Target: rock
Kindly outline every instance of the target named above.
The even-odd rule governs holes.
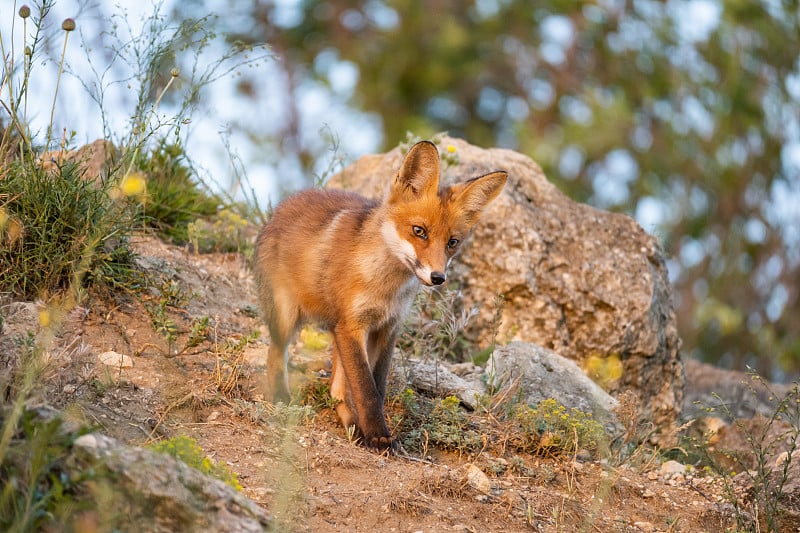
[[[530,343],[513,342],[507,345],[496,348],[486,365],[487,380],[501,390],[507,387],[518,387],[520,400],[529,404],[536,404],[548,398],[552,398],[568,408],[574,408],[593,415],[601,423],[613,420],[612,410],[618,402],[584,374],[582,370],[573,362],[547,349]]]
[[[479,468],[472,463],[468,468],[465,475],[468,484],[478,491],[484,494],[488,494],[491,489],[491,482],[486,474]]]
[[[119,368],[130,368],[134,366],[133,360],[130,356],[113,351],[107,351],[98,355],[99,362],[107,366]]]
[[[70,151],[58,150],[47,152],[40,156],[39,162],[43,169],[55,171],[65,163],[75,163],[78,167],[80,175],[86,180],[94,182],[100,182],[106,178],[115,165],[115,160],[119,159],[119,154],[111,142],[103,139],[97,139],[91,143],[83,146],[79,149]]]
[[[400,362],[399,357],[395,366],[396,372],[403,373],[407,383],[416,390],[438,397],[453,395],[457,396],[464,405],[470,409],[474,409],[477,404],[477,400],[480,395],[486,394],[486,388],[484,384],[478,381],[470,382],[460,377],[449,370],[445,364],[441,363],[437,365],[435,362],[426,362],[415,360],[409,360]]]
[[[754,379],[754,375],[739,371],[723,369],[691,359],[685,359],[684,364],[686,379],[686,391],[683,403],[682,418],[688,420],[707,415],[709,407],[715,416],[720,417],[728,422],[741,418],[750,418],[756,415],[769,417],[777,411],[779,401],[792,392],[793,385],[770,383],[760,378]]]
[[[667,476],[677,474],[681,474],[686,472],[686,465],[685,465],[673,460],[669,460],[662,464],[660,468],[660,472],[663,476]]]
[[[103,525],[121,527],[123,531],[171,532],[175,531],[198,532],[210,531],[231,532],[259,532],[269,530],[272,520],[263,509],[223,482],[205,475],[169,455],[131,446],[127,446],[99,433],[93,433],[77,438],[72,449],[80,469],[90,467],[101,475],[102,482],[98,481],[99,490],[107,489],[103,494],[103,517],[119,517],[120,523]]]
[[[477,148],[461,140],[445,137],[439,146],[453,146],[459,163],[445,167],[442,183],[450,183],[500,169],[508,171],[508,183],[499,197],[490,204],[451,269],[451,282],[462,286],[466,306],[478,305],[479,314],[468,334],[481,345],[489,345],[495,333],[500,341],[519,340],[537,343],[579,363],[590,357],[620,357],[623,372],[608,388],[614,394],[630,389],[649,401],[642,403],[641,418],[668,434],[675,424],[683,399],[683,372],[678,350],[680,346],[664,256],[656,240],[628,216],[606,212],[570,200],[545,178],[539,166],[528,157],[510,150]],[[330,180],[330,185],[355,190],[372,197],[381,197],[404,157],[399,147],[385,154],[362,157]],[[505,298],[499,310],[493,303],[499,293]]]

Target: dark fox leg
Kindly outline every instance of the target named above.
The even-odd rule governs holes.
[[[355,417],[357,426],[364,438],[364,443],[368,446],[378,448],[388,448],[392,446],[393,442],[383,415],[383,394],[378,393],[371,369],[367,358],[365,336],[363,331],[358,328],[350,328],[345,325],[337,325],[334,329],[334,333],[339,369],[343,370],[355,410]]]
[[[386,398],[387,380],[399,328],[396,324],[392,323],[370,333],[368,337],[367,348],[369,355],[369,359],[376,388],[381,400],[382,406]]]

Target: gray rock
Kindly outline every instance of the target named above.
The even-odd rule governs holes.
[[[574,408],[593,415],[599,422],[614,421],[612,410],[617,405],[617,401],[586,376],[575,363],[547,349],[530,343],[513,342],[508,345],[496,348],[486,365],[487,379],[495,384],[495,388],[501,390],[508,387],[518,387],[519,399],[528,404],[536,404],[551,397],[568,408]]]
[[[453,145],[459,163],[446,166],[442,181],[447,184],[500,169],[508,171],[508,183],[499,197],[489,205],[451,270],[451,283],[461,284],[466,306],[478,305],[479,314],[468,334],[481,345],[489,345],[496,333],[498,341],[519,340],[533,342],[578,362],[593,356],[621,358],[623,369],[621,377],[609,385],[612,395],[629,389],[648,401],[642,403],[641,416],[669,435],[680,412],[683,395],[683,373],[679,353],[680,346],[664,255],[657,241],[628,216],[603,211],[570,200],[546,179],[539,166],[525,155],[502,149],[481,149],[456,138],[441,139],[441,150]],[[403,156],[399,147],[385,154],[363,157],[330,180],[331,186],[348,188],[376,198],[384,193]],[[505,304],[498,310],[491,303],[502,293]],[[501,323],[494,319],[499,310]]]
[[[109,484],[103,511],[113,517],[116,510],[121,518],[113,526],[121,531],[162,532],[184,531],[189,532],[260,532],[270,530],[271,519],[264,510],[222,481],[212,478],[168,455],[141,448],[124,445],[113,439],[97,432],[76,438],[73,449],[78,468],[91,466],[95,471],[111,475],[102,477]]]
[[[787,384],[772,383],[748,373],[720,368],[691,359],[684,360],[686,379],[686,391],[682,414],[682,419],[689,420],[707,415],[709,409],[713,409],[713,414],[729,422],[741,418],[750,418],[758,415],[768,417],[775,413],[781,400],[792,393],[793,385]]]
[[[396,368],[403,373],[406,380],[415,390],[421,391],[437,397],[443,397],[449,395],[456,395],[464,405],[471,409],[475,409],[479,396],[487,393],[485,384],[479,381],[468,381],[450,371],[446,364],[429,361],[410,360],[402,361],[398,358]]]

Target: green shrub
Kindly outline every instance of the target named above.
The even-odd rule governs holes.
[[[14,435],[4,453],[0,457],[0,531],[60,531],[68,517],[73,517],[81,511],[93,508],[93,502],[84,497],[85,490],[84,483],[93,478],[94,472],[90,467],[78,473],[68,473],[66,461],[74,440],[85,433],[85,429],[73,432],[64,431],[61,418],[44,419],[32,411],[24,411]],[[10,421],[0,412],[0,427],[7,428]]]
[[[185,244],[190,241],[188,226],[199,218],[215,216],[222,202],[217,196],[208,192],[194,179],[183,148],[180,144],[171,144],[162,139],[155,148],[137,158],[135,165],[146,177],[147,184],[146,193],[139,203],[139,212],[144,224],[156,229],[161,236],[177,244]]]
[[[517,405],[506,417],[512,428],[516,429],[516,439],[518,447],[523,450],[536,453],[575,452],[581,449],[596,451],[602,443],[607,440],[603,426],[592,417],[591,413],[585,413],[575,408],[568,409],[551,397],[540,402],[537,406]]]
[[[133,274],[128,238],[131,227],[131,213],[125,201],[111,199],[111,186],[85,180],[77,164],[67,163],[47,170],[34,161],[17,159],[11,162],[4,175],[0,176],[0,274],[0,291],[31,299],[64,290],[72,284],[84,285],[86,281],[106,282],[113,286],[127,284]]]
[[[151,445],[148,447],[156,452],[165,453],[174,457],[205,474],[221,480],[238,491],[241,491],[242,487],[239,482],[236,474],[229,469],[226,465],[214,461],[205,455],[202,449],[195,440],[190,437],[180,435]]]

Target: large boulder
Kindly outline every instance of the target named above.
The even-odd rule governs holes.
[[[459,139],[445,137],[439,142],[440,152],[447,155],[442,179],[444,185],[501,169],[509,172],[505,190],[488,207],[451,270],[451,285],[455,282],[463,288],[464,304],[480,309],[469,333],[479,345],[516,340],[533,342],[582,364],[591,358],[620,360],[622,365],[620,377],[605,384],[612,394],[631,388],[642,398],[642,416],[666,431],[674,425],[682,404],[684,381],[679,352],[680,347],[664,256],[656,240],[628,216],[607,212],[572,201],[547,180],[539,166],[527,156],[505,149],[481,149]],[[400,147],[385,154],[364,156],[332,178],[329,185],[358,191],[368,196],[381,197],[404,158]],[[505,298],[501,306],[493,305],[499,294]]]

